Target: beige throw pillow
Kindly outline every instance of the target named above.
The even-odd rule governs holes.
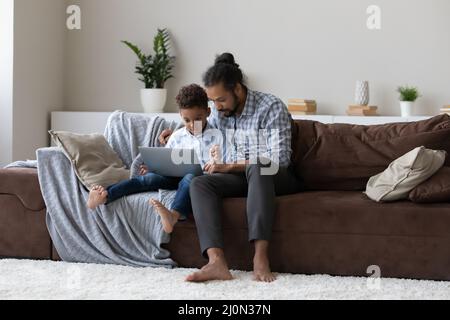
[[[49,132],[58,147],[60,147],[71,162],[77,176],[83,185],[90,190],[93,186],[98,185],[106,187],[124,180],[129,179],[131,173],[126,168],[121,160],[108,143],[104,136],[100,134],[79,134],[67,132],[50,130]]]
[[[408,198],[409,192],[421,183],[429,178],[443,166],[446,156],[446,151],[426,149],[425,147],[421,146],[409,152],[392,162],[384,172],[370,178],[367,184],[365,194],[374,201],[393,201]]]

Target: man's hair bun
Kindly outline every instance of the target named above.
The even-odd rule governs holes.
[[[239,66],[235,61],[234,56],[230,53],[226,52],[228,53],[223,53],[220,55],[216,57],[215,62],[216,66],[218,64],[227,64],[232,65],[238,68],[239,68]]]

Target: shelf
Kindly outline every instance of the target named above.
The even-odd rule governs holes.
[[[80,112],[60,111],[51,113],[51,129],[57,131],[67,131],[81,133],[103,133],[109,116],[113,112]],[[335,123],[344,123],[366,125],[370,125],[397,122],[407,122],[423,120],[432,117],[430,116],[415,116],[406,118],[391,116],[375,116],[371,117],[367,116],[311,115],[295,115],[292,119],[299,120],[310,120],[317,121],[328,124]],[[161,113],[147,114],[141,113],[149,117],[157,115],[171,121],[181,121],[179,113]]]

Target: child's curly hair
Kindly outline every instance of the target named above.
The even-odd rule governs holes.
[[[186,86],[182,87],[176,98],[176,101],[180,109],[189,109],[194,107],[198,107],[206,109],[208,108],[208,98],[206,93],[204,89],[200,86],[196,84],[191,84]]]

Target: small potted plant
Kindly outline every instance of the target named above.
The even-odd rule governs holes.
[[[413,109],[414,103],[420,95],[418,89],[415,87],[404,86],[400,86],[397,90],[400,95],[399,100],[400,100],[401,114],[402,117],[407,117],[412,115],[412,111]]]
[[[138,62],[136,66],[135,73],[140,74],[139,80],[145,83],[145,88],[141,90],[141,102],[145,112],[154,113],[163,112],[164,107],[167,99],[167,91],[164,87],[166,81],[173,77],[172,72],[174,65],[175,57],[168,55],[170,37],[167,29],[158,29],[153,44],[154,55],[146,55],[135,45],[127,41],[120,41],[129,47],[138,57]]]

